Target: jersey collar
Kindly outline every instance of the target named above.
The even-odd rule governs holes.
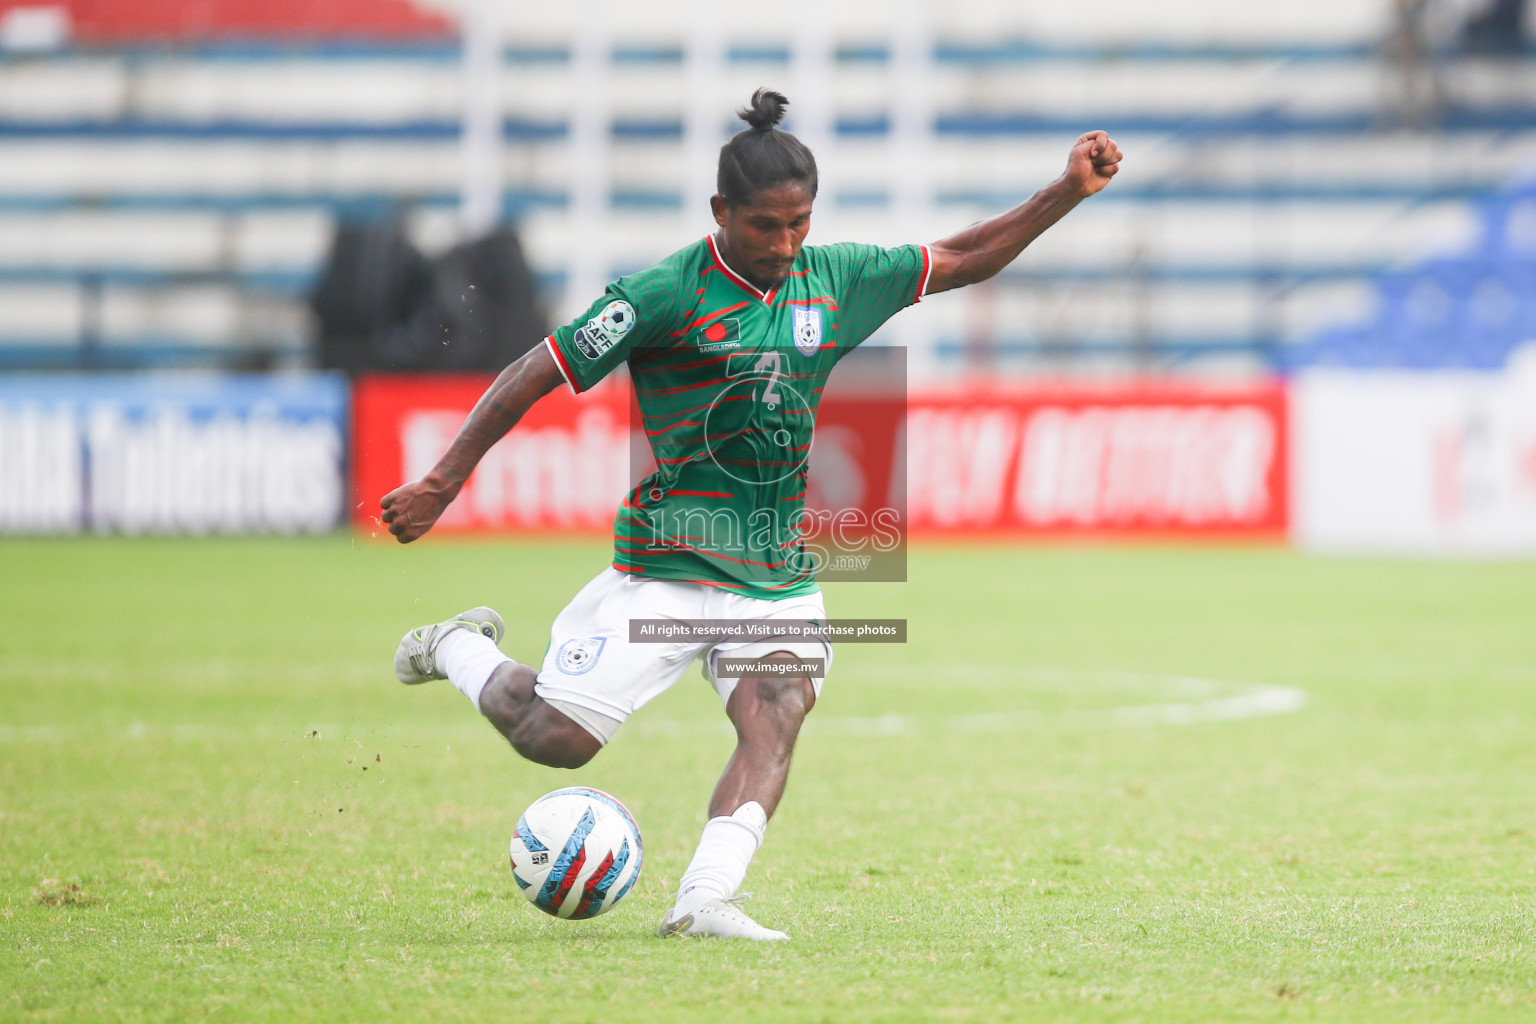
[[[718,248],[713,233],[705,236],[716,267],[732,281],[742,288],[757,297],[765,303],[770,303],[777,292],[779,286],[777,285],[765,293],[752,284],[726,264]]]

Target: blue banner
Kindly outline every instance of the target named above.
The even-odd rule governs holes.
[[[333,530],[342,520],[346,489],[347,380],[342,375],[107,375],[15,375],[0,377],[0,533],[68,533],[80,531],[169,534],[270,532],[311,533]]]

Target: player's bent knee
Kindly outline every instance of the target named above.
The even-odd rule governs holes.
[[[535,763],[550,767],[569,769],[579,768],[590,762],[601,748],[601,743],[581,730],[578,735],[569,733],[557,735],[542,734],[527,728],[520,728],[506,736],[514,749],[523,757]]]
[[[550,742],[547,738],[512,738],[510,742],[516,751],[526,759],[543,766],[566,769],[574,769],[579,768],[590,762],[600,748],[594,744],[593,749],[586,749],[578,745],[571,745]]]
[[[770,706],[788,713],[798,712],[803,715],[815,701],[814,688],[807,677],[762,676],[743,679],[743,683],[748,685],[751,697],[756,703]]]
[[[726,708],[733,719],[766,719],[797,728],[815,704],[816,698],[814,685],[808,677],[783,675],[745,676],[739,682]]]
[[[579,768],[591,761],[602,748],[602,742],[575,722],[546,705],[536,704],[520,720],[515,727],[503,733],[518,753],[529,760],[545,766],[570,769]]]
[[[530,667],[508,661],[496,670],[481,693],[479,703],[480,711],[497,729],[505,734],[519,723],[526,713],[534,697],[535,675]]]
[[[482,693],[480,704],[482,713],[520,755],[533,762],[550,767],[577,768],[589,762],[603,746],[602,742],[574,721],[545,704],[534,693],[535,675],[529,666],[509,664],[498,670]]]

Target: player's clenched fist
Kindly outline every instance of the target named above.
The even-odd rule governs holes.
[[[406,484],[385,495],[380,502],[382,513],[380,518],[387,528],[402,543],[408,543],[424,535],[438,519],[451,501],[454,495],[433,486],[425,479]]]
[[[1117,172],[1123,155],[1117,144],[1103,131],[1094,131],[1082,135],[1070,152],[1065,176],[1069,183],[1084,197],[1092,195],[1103,189]]]

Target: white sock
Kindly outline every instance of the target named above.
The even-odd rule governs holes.
[[[491,639],[474,630],[456,629],[444,636],[437,646],[434,657],[437,667],[446,674],[450,683],[467,697],[479,712],[481,694],[494,672],[500,665],[513,660],[502,652]]]
[[[707,822],[693,858],[679,884],[679,892],[671,920],[690,913],[709,899],[730,897],[736,893],[745,878],[750,862],[763,841],[767,817],[760,804],[750,800],[730,816],[712,818]]]

